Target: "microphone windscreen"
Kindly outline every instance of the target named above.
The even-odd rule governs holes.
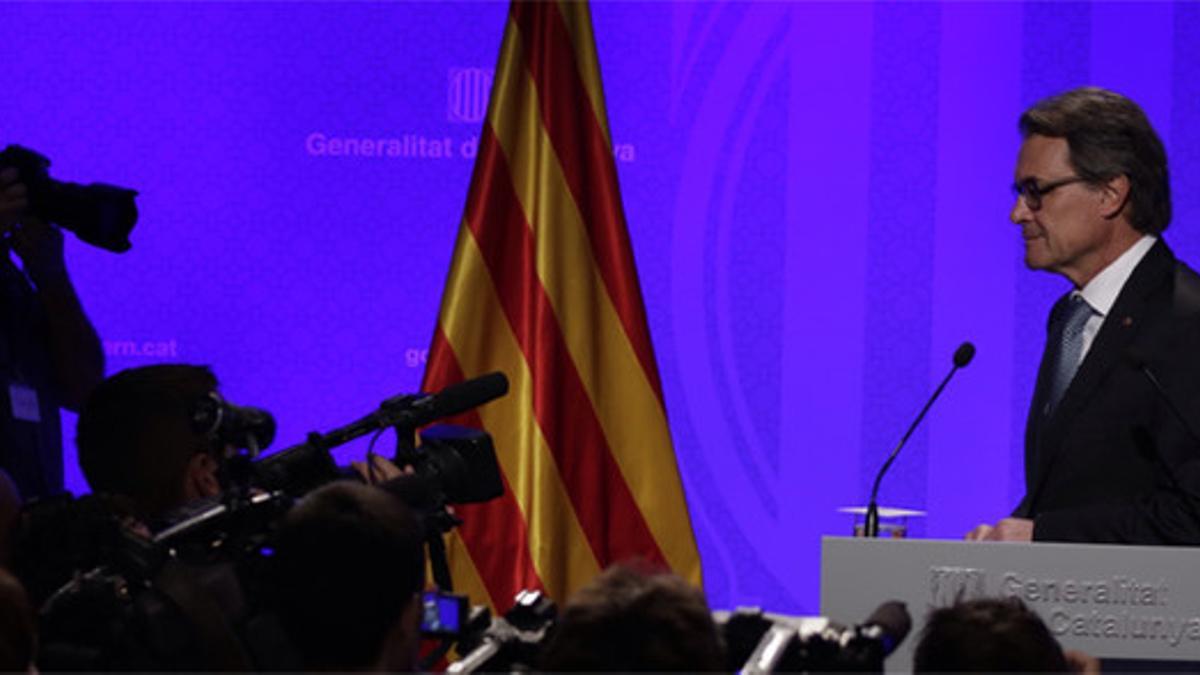
[[[896,600],[890,600],[876,608],[863,624],[865,626],[877,626],[885,636],[889,652],[897,646],[910,632],[912,625],[911,617],[904,603]]]
[[[953,363],[956,368],[963,368],[971,362],[976,352],[975,346],[971,342],[967,341],[962,343],[956,350],[953,356]]]
[[[506,394],[510,385],[503,372],[494,372],[446,387],[435,396],[433,420],[448,417],[465,412]]]

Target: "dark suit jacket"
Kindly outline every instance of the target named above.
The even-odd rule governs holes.
[[[1050,366],[1044,354],[1026,429],[1026,495],[1013,516],[1034,519],[1034,540],[1151,544],[1200,544],[1200,443],[1177,421],[1137,364],[1144,363],[1154,373],[1193,427],[1200,427],[1200,277],[1176,258],[1160,239],[1144,257],[1125,284],[1058,407],[1048,417],[1042,413]]]

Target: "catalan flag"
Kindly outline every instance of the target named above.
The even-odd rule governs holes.
[[[699,585],[700,565],[667,423],[661,387],[622,207],[588,5],[576,1],[541,2],[515,0],[511,6],[462,224],[446,285],[423,385],[426,392],[498,369],[510,379],[510,394],[468,415],[465,422],[484,428],[493,436],[506,482],[505,496],[488,503],[460,508],[463,524],[449,543],[449,561],[457,589],[504,612],[522,588],[540,588],[560,602],[611,563],[636,558],[662,564]]]

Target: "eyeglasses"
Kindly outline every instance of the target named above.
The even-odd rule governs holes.
[[[1013,184],[1012,189],[1016,196],[1023,199],[1030,211],[1038,211],[1042,206],[1043,197],[1053,191],[1063,186],[1075,183],[1083,182],[1087,179],[1077,176],[1073,176],[1039,185],[1036,178],[1029,178]]]

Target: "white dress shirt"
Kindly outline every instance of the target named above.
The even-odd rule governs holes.
[[[1079,358],[1081,364],[1111,310],[1120,292],[1137,266],[1158,239],[1154,235],[1146,234],[1114,261],[1097,275],[1080,290],[1073,291],[1073,295],[1079,295],[1095,312],[1085,323],[1082,335],[1083,343]]]

